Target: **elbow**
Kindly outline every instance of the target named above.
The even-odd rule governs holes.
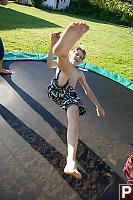
[[[48,68],[52,68],[52,65],[48,64],[47,63]]]
[[[90,99],[91,96],[91,91],[90,90],[86,90],[85,93]]]
[[[87,92],[84,93],[90,98],[90,94]]]
[[[48,69],[49,68],[56,68],[56,65],[55,67],[54,63],[47,62]]]

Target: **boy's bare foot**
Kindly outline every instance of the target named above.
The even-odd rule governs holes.
[[[78,40],[79,39],[81,38],[83,34],[87,32],[89,30],[89,26],[82,22],[74,22],[72,23],[68,26],[67,27],[62,35],[58,41],[55,45],[53,49],[55,55],[57,54],[58,57],[58,54],[62,54],[62,52],[65,52],[66,55],[68,52],[74,45]]]
[[[5,74],[11,74],[13,73],[9,70],[4,69],[0,69],[0,73]]]
[[[75,37],[77,34],[79,38],[80,37],[86,32],[89,30],[89,26],[87,25],[83,22],[74,22],[72,23],[68,26],[67,27],[65,31],[65,34],[69,34],[67,33],[71,34],[69,32],[73,33],[72,34],[72,37]]]
[[[64,173],[72,175],[76,178],[79,179],[81,179],[81,175],[79,171],[77,170],[75,166],[75,162],[73,161],[69,161],[69,162],[64,169]]]
[[[81,175],[78,171],[77,169],[76,169],[72,171],[70,171],[65,168],[64,171],[64,173],[72,175],[76,178],[79,179],[81,179]]]

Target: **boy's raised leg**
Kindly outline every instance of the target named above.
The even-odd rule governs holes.
[[[89,26],[82,22],[74,22],[67,26],[67,27],[62,35],[58,41],[54,46],[53,48],[53,52],[57,57],[58,55],[58,65],[59,69],[63,71],[66,75],[68,73],[69,75],[72,71],[72,65],[69,61],[69,52],[70,50],[81,37],[89,30]]]
[[[53,49],[55,55],[59,56],[64,55],[68,55],[69,51],[74,45],[83,35],[84,34],[89,30],[89,25],[88,27],[85,23],[81,22],[80,23],[78,22],[74,22],[72,23],[68,26],[67,27],[62,35],[58,41],[55,45]]]

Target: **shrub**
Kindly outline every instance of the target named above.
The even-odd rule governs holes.
[[[83,1],[77,0],[71,0],[70,7],[66,10],[73,12],[73,13],[82,15],[87,16],[92,16],[96,18],[103,19],[111,22],[118,23],[131,26],[133,25],[133,5],[132,1],[128,0],[127,1],[117,0],[81,0]]]
[[[15,0],[15,2],[21,4],[26,5],[30,5],[31,4],[30,0]]]
[[[35,7],[42,7],[42,1],[44,0],[31,0],[31,4]]]

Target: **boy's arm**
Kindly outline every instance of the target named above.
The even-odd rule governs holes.
[[[57,33],[52,33],[51,38],[51,44],[49,52],[47,61],[48,67],[49,68],[56,68],[57,66],[57,62],[52,59],[54,59],[53,48],[53,47],[59,39],[60,37],[60,33],[62,32],[55,32]]]
[[[56,68],[57,66],[57,62],[52,59],[54,59],[54,55],[52,50],[53,48],[52,44],[49,51],[47,62],[48,66],[48,68]]]
[[[82,86],[86,94],[95,105],[96,107],[97,115],[99,116],[102,115],[100,116],[105,116],[105,113],[98,101],[90,87],[89,87],[87,83],[84,75],[82,71],[81,74],[81,75],[79,79],[80,83]]]

